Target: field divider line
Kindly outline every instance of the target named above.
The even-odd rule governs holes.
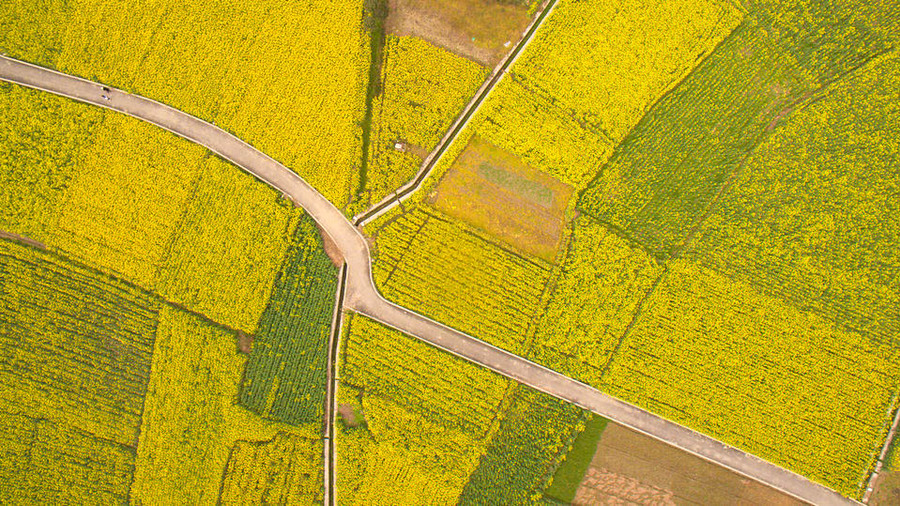
[[[347,274],[346,262],[339,270],[332,321],[327,353],[326,384],[325,413],[325,422],[323,446],[323,474],[324,506],[333,506],[338,503],[336,499],[335,474],[336,460],[334,428],[337,405],[336,391],[338,386],[337,371],[337,361],[343,320],[342,316]]]
[[[896,413],[891,427],[889,431],[873,471],[866,483],[866,487],[862,501],[863,505],[868,503],[874,490],[873,486],[877,478],[883,467],[887,455],[896,436],[897,431],[900,424],[900,406],[897,406],[897,399],[900,395],[900,391],[894,395],[894,402],[891,406],[895,406]]]
[[[538,29],[556,6],[558,0],[547,0],[546,4],[524,31],[523,36],[515,46],[494,69],[469,102],[451,125],[437,145],[423,162],[414,178],[387,196],[368,210],[353,217],[353,223],[357,226],[363,226],[389,211],[411,196],[420,187],[440,161],[443,155],[452,144],[496,86],[509,70],[533,38]]]

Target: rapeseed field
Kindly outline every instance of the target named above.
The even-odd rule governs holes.
[[[29,237],[67,256],[134,283],[230,327],[254,333],[271,292],[277,272],[302,213],[281,198],[275,191],[229,164],[208,155],[202,148],[140,121],[109,112],[93,115],[94,107],[71,103],[62,98],[4,86],[0,92],[9,105],[6,115],[11,124],[31,127],[4,130],[2,177],[11,183],[0,187],[0,196],[11,205],[3,211],[0,230]],[[44,161],[29,146],[47,146]],[[51,126],[56,123],[69,124],[71,133]],[[75,126],[84,126],[91,137],[83,136]],[[24,143],[22,135],[32,136]]]
[[[377,287],[393,302],[830,487],[849,498],[861,500],[900,404],[900,253],[900,189],[896,164],[900,157],[900,8],[894,2],[746,0],[699,0],[678,4],[647,0],[557,1],[553,12],[411,198],[368,225]],[[322,427],[327,345],[337,277],[312,220],[271,188],[199,147],[135,119],[0,82],[0,355],[0,447],[1,502],[94,499],[106,503],[319,503],[324,499]],[[349,216],[393,193],[413,176],[490,71],[477,63],[411,35],[388,35],[377,59],[369,11],[391,4],[360,0],[163,2],[0,0],[0,52],[150,97],[214,123],[288,166]],[[587,413],[363,317],[346,315],[339,354],[336,495],[340,504],[465,504],[538,502],[588,417]]]
[[[376,277],[389,297],[496,345],[522,353],[543,364],[813,479],[855,499],[861,497],[894,415],[898,390],[896,255],[890,245],[898,230],[895,180],[898,68],[894,48],[900,11],[888,4],[750,2],[740,6],[715,1],[677,8],[641,2],[606,4],[560,0],[554,13],[415,195],[401,209],[372,223],[369,230],[376,238]],[[446,227],[434,228],[414,213],[440,216],[462,230],[472,225],[431,211],[435,192],[452,171],[457,158],[475,138],[484,139],[577,190],[566,214],[566,236],[555,261],[504,283],[520,326],[510,332],[493,324],[505,317],[487,317],[477,288],[487,262]],[[499,253],[504,233],[479,230],[476,234]],[[461,318],[440,306],[465,307]],[[403,280],[416,289],[405,292],[395,284]],[[478,189],[472,185],[454,189],[460,194]],[[607,8],[616,15],[592,16]],[[489,267],[500,278],[507,270]]]
[[[15,0],[4,2],[4,19],[0,36],[0,52],[146,96],[219,125],[296,171],[339,207],[347,204],[357,185],[361,147],[360,127],[366,83],[368,34],[361,27],[363,0],[296,2],[214,0],[209,2],[167,0],[163,2],[112,0],[30,2]]]
[[[414,177],[425,156],[433,149],[472,95],[487,75],[487,69],[415,37],[389,35],[386,40],[378,90],[374,102],[364,195],[368,205],[376,203]]]

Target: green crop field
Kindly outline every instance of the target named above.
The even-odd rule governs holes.
[[[58,500],[85,500],[120,504],[127,499],[134,468],[143,401],[148,386],[159,302],[138,289],[29,246],[0,240],[0,391],[0,418],[3,454],[0,475],[3,502]]]
[[[327,345],[330,333],[337,281],[337,271],[324,251],[313,221],[305,217],[298,226],[295,238],[276,282],[269,304],[261,318],[258,335],[254,339],[241,392],[241,404],[248,409],[273,420],[294,424],[319,421],[322,417],[325,399]]]

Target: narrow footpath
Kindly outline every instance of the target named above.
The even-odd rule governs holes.
[[[594,388],[410,311],[386,300],[379,294],[372,279],[371,260],[366,239],[352,223],[332,204],[291,170],[225,131],[197,118],[155,101],[71,76],[6,57],[0,57],[0,79],[124,113],[158,126],[207,148],[273,187],[304,208],[337,245],[346,263],[346,283],[345,308],[367,316],[455,355],[483,366],[526,385],[594,412],[615,422],[643,433],[805,501],[817,505],[856,504],[834,491],[797,474],[605,394]]]

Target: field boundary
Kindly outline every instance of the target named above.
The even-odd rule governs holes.
[[[863,505],[868,503],[874,490],[873,486],[883,467],[885,460],[895,438],[900,424],[900,406],[896,406],[895,409],[895,416],[891,427],[886,437],[885,442],[877,459],[875,467],[865,484],[865,491],[862,500]],[[894,397],[894,402],[891,406],[895,406],[897,400],[900,395],[900,390]]]
[[[332,506],[337,505],[335,479],[335,447],[334,428],[335,418],[334,414],[337,406],[336,390],[338,381],[337,376],[337,359],[343,320],[342,316],[347,273],[346,264],[342,264],[338,276],[335,303],[328,349],[326,376],[325,413],[323,447],[323,470],[324,506]]]
[[[439,162],[446,151],[457,138],[484,101],[490,94],[501,78],[505,76],[512,65],[518,58],[525,47],[529,44],[537,30],[556,6],[557,0],[548,0],[546,4],[526,29],[523,36],[517,44],[495,68],[454,122],[434,149],[423,162],[419,170],[414,178],[387,196],[368,210],[353,217],[353,225],[362,226],[389,211],[411,196],[422,184]]]

